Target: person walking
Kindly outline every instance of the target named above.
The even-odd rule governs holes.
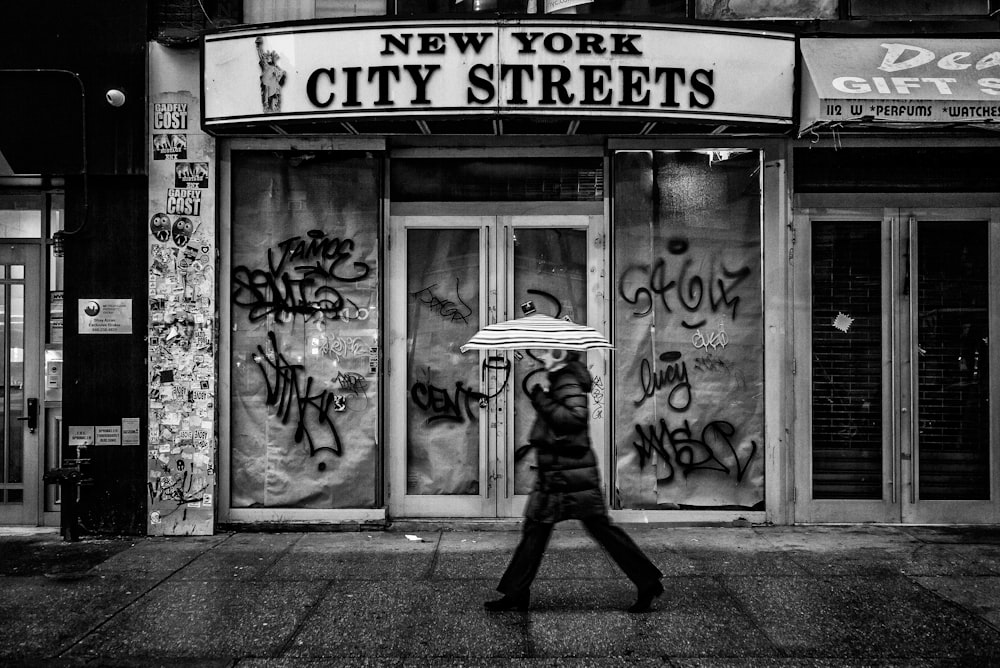
[[[662,573],[621,528],[611,523],[601,490],[601,483],[595,453],[591,447],[587,395],[592,389],[593,381],[577,352],[553,349],[534,353],[545,366],[547,380],[532,387],[529,396],[537,415],[528,440],[537,450],[537,479],[526,506],[521,539],[497,588],[503,598],[484,602],[488,611],[527,610],[530,604],[530,587],[536,575],[555,524],[566,519],[579,519],[589,534],[601,545],[637,588],[637,599],[628,612],[647,612],[655,598],[663,593]]]

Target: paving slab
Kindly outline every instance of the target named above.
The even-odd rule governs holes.
[[[520,537],[506,532],[499,535],[506,538],[483,540],[463,534],[455,535],[443,534],[433,572],[434,578],[491,578],[498,582],[510,561]],[[562,531],[557,528],[552,537],[537,575],[538,579],[555,579],[573,577],[613,578],[621,575],[616,565],[590,536],[581,531]]]
[[[937,577],[923,577],[915,579],[917,583],[940,596],[977,615],[996,629],[1000,630],[1000,577],[978,577],[941,576]]]
[[[614,585],[581,581],[574,587],[551,588],[557,583],[546,583],[529,613],[532,644],[537,655],[591,657],[625,655],[632,657],[697,656],[733,652],[738,655],[775,656],[776,649],[766,636],[754,627],[747,615],[736,606],[730,594],[714,578],[699,577],[695,578],[664,578],[664,595],[654,602],[653,612],[636,616],[625,611],[634,599],[635,590],[628,582]]]
[[[920,659],[892,658],[876,660],[839,658],[835,659],[803,657],[787,658],[723,658],[674,658],[670,660],[670,665],[675,668],[872,668],[876,666],[880,668],[970,668],[970,664],[958,659]]]
[[[1000,527],[993,525],[985,525],[981,526],[910,526],[900,527],[901,531],[921,541],[930,543],[959,544],[1000,545]]]
[[[302,538],[302,534],[237,534],[197,555],[172,577],[177,579],[188,580],[252,580],[260,578],[279,558]]]
[[[394,581],[373,581],[348,580],[331,582],[307,619],[303,621],[280,655],[284,658],[335,657],[357,657],[400,658],[406,654],[406,638],[413,623],[411,619],[416,597],[408,587]]]
[[[94,573],[117,576],[146,577],[167,577],[192,562],[199,556],[229,539],[228,533],[214,536],[190,536],[171,538],[138,538],[132,548],[118,553],[93,568]]]
[[[114,620],[89,634],[69,654],[76,658],[131,657],[142,662],[155,662],[163,659],[218,658],[248,656],[277,656],[320,596],[326,583],[280,582],[256,582],[249,586],[236,582],[203,581],[199,582],[178,580],[162,584],[118,614]]]
[[[923,588],[903,577],[880,577],[856,578],[842,576],[825,578],[726,578],[726,584],[761,629],[789,656],[836,657],[876,660],[895,658],[954,658],[971,657],[992,661],[997,655],[1000,634],[969,613],[949,605]]]
[[[0,664],[30,657],[54,657],[141,597],[156,584],[156,580],[145,580],[126,577],[106,579],[93,574],[71,580],[62,579],[56,580],[42,576],[0,578]]]
[[[67,575],[85,572],[113,556],[134,546],[136,541],[128,538],[114,537],[107,538],[99,537],[70,542],[64,541],[57,532],[43,531],[37,532],[21,531],[17,532],[8,529],[0,542],[0,576]]]

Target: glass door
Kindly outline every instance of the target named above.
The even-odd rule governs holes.
[[[915,210],[883,209],[862,211],[813,211],[795,221],[807,242],[796,250],[797,301],[810,307],[797,309],[795,329],[808,344],[808,355],[797,345],[798,414],[809,416],[797,425],[796,521],[865,521],[919,523],[986,523],[1000,520],[1000,472],[996,466],[1000,433],[997,412],[988,410],[1000,393],[995,350],[1000,309],[1000,222],[993,210]]]
[[[903,483],[902,521],[909,523],[976,523],[997,522],[1000,469],[997,465],[998,437],[998,411],[989,407],[997,405],[998,374],[991,349],[996,347],[1000,296],[1000,222],[987,211],[901,211],[899,217],[903,251],[901,285],[905,299],[900,300],[900,384],[902,391],[900,422],[900,470]]]
[[[389,242],[390,336],[390,397],[387,413],[391,464],[390,501],[406,499],[398,514],[413,516],[453,516],[470,517],[495,514],[495,469],[488,463],[495,449],[495,430],[487,427],[503,416],[500,404],[505,398],[493,388],[496,376],[485,366],[486,356],[475,351],[464,355],[459,349],[484,323],[497,321],[496,304],[490,301],[498,289],[492,277],[489,248],[495,247],[495,230],[491,217],[467,217],[445,218],[416,216],[403,219],[393,218]]]
[[[0,354],[0,430],[0,525],[37,525],[41,521],[39,484],[40,480],[39,397],[40,375],[39,338],[39,246],[25,244],[0,244]]]
[[[592,271],[603,259],[601,244],[595,244],[602,216],[397,216],[391,218],[390,249],[390,389],[389,414],[390,506],[394,516],[485,517],[518,517],[534,482],[533,455],[526,441],[535,414],[526,393],[541,366],[530,351],[460,351],[460,347],[484,325],[520,316],[522,303],[532,301],[537,311],[603,328],[603,322],[594,323],[603,312],[599,290],[591,290],[594,280],[603,281],[604,272]],[[603,462],[603,399],[600,395],[593,406],[597,419],[592,429]],[[587,362],[603,367],[603,357],[594,352]]]

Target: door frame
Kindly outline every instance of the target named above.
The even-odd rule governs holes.
[[[919,444],[917,440],[919,419],[917,359],[918,344],[914,330],[919,306],[917,299],[909,299],[899,307],[907,309],[899,319],[899,349],[910,353],[901,360],[899,385],[907,395],[900,417],[902,447],[900,465],[904,494],[901,500],[901,521],[905,523],[926,524],[962,523],[995,523],[1000,521],[1000,415],[995,409],[990,418],[989,437],[990,474],[989,481],[990,496],[988,500],[919,500]],[[906,287],[908,295],[917,295],[916,249],[919,242],[917,227],[921,221],[967,221],[982,220],[987,222],[988,303],[989,309],[988,329],[990,358],[990,397],[994,406],[1000,401],[1000,347],[998,337],[1000,330],[1000,221],[1000,208],[953,208],[910,207],[898,209],[899,231],[903,245],[910,257],[909,283]],[[900,284],[908,277],[899,276]]]
[[[23,435],[23,464],[22,473],[23,489],[22,504],[18,506],[0,505],[0,525],[15,525],[40,526],[45,524],[44,502],[45,486],[42,482],[41,470],[45,462],[44,448],[46,428],[45,406],[42,378],[43,323],[45,318],[42,295],[42,286],[48,285],[42,250],[45,246],[37,241],[5,240],[3,245],[24,254],[25,273],[24,278],[24,347],[23,360],[22,415],[26,415],[27,398],[38,399],[37,427],[33,433],[29,432],[26,422],[20,422]],[[10,508],[21,508],[16,513]]]
[[[232,275],[232,237],[234,229],[232,179],[233,151],[369,151],[383,154],[386,148],[385,139],[376,137],[299,137],[283,138],[238,137],[219,140],[218,153],[218,282],[219,353],[218,380],[216,391],[218,443],[217,452],[218,462],[216,516],[216,524],[296,523],[305,522],[318,523],[363,522],[380,523],[385,521],[385,511],[383,507],[339,509],[309,509],[278,507],[254,508],[231,507],[233,465],[231,420],[232,412],[232,372],[230,364],[231,357],[232,305],[231,292],[228,288]],[[376,437],[381,441],[383,432],[380,424]],[[379,210],[383,219],[385,210],[383,205]],[[379,476],[375,485],[384,484]],[[380,403],[380,420],[383,409]],[[380,337],[379,346],[384,346]]]
[[[916,287],[915,259],[908,256],[913,250],[913,227],[921,220],[985,220],[990,223],[989,278],[991,376],[990,387],[991,397],[1000,399],[1000,374],[998,370],[1000,322],[1000,209],[991,207],[928,206],[926,201],[919,201],[920,206],[891,206],[896,198],[886,197],[886,206],[856,208],[829,206],[807,206],[795,209],[793,216],[792,283],[794,350],[793,376],[795,403],[794,442],[800,445],[792,451],[794,477],[792,503],[795,522],[959,523],[994,523],[1000,520],[1000,448],[1000,415],[991,416],[991,492],[990,501],[919,501],[917,497],[916,414],[917,378],[912,366],[917,346],[912,338],[911,325],[916,317],[917,302],[909,297]],[[811,222],[822,221],[880,221],[882,254],[882,405],[883,427],[882,498],[877,500],[813,500],[811,492],[812,474],[812,393]],[[864,198],[864,204],[874,204],[873,198]]]
[[[478,228],[485,231],[480,240],[480,251],[488,261],[480,269],[481,291],[494,297],[480,301],[480,322],[485,324],[515,317],[517,305],[513,304],[513,271],[499,264],[509,262],[509,231],[512,226],[545,227],[547,222],[556,227],[586,227],[588,251],[587,276],[588,325],[609,332],[607,293],[608,262],[607,225],[603,202],[447,202],[443,203],[394,203],[386,221],[387,264],[386,301],[388,405],[393,405],[396,397],[406,397],[406,246],[403,238],[406,229],[443,227],[447,229]],[[387,503],[391,517],[471,517],[489,520],[520,517],[528,495],[514,495],[514,432],[505,418],[506,406],[513,406],[514,387],[510,386],[485,409],[479,425],[484,456],[480,457],[480,480],[490,481],[479,503],[460,503],[457,498],[411,496],[406,494],[406,420],[392,411],[386,411],[387,461],[389,488]],[[610,395],[606,390],[591,428],[606,488],[611,489],[609,420],[604,419]],[[586,361],[593,374],[600,374],[606,389],[608,360],[604,351],[591,351]],[[489,308],[491,300],[496,302],[494,311]],[[512,353],[503,353],[508,362]]]

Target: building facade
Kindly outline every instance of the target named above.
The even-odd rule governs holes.
[[[140,292],[126,295],[95,287],[66,300],[67,340],[113,347],[143,338],[145,404],[137,422],[117,405],[103,421],[81,410],[62,426],[63,452],[92,480],[79,488],[85,516],[99,507],[107,461],[133,461],[125,478],[144,493],[124,501],[153,535],[207,534],[221,527],[380,526],[402,519],[502,521],[519,517],[534,478],[527,390],[540,366],[530,351],[460,351],[480,326],[520,316],[522,304],[603,331],[615,349],[589,352],[591,432],[613,516],[623,522],[774,522],[997,523],[1000,519],[1000,421],[988,407],[1000,390],[995,350],[1000,309],[1000,192],[993,125],[1000,117],[1000,39],[987,2],[933,3],[933,11],[884,2],[670,2],[384,3],[358,3],[291,2],[208,8],[201,25],[182,30],[160,7],[146,43],[145,213],[136,254],[146,259]],[[92,400],[64,386],[66,411]],[[101,249],[93,242],[83,254],[99,264]]]

